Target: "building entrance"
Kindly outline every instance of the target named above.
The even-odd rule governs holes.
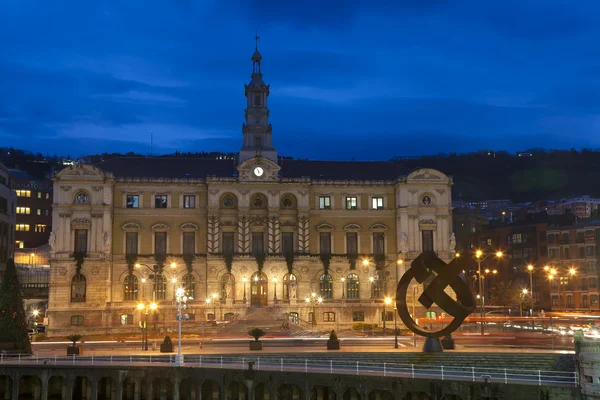
[[[264,273],[255,272],[251,278],[251,306],[268,306],[268,279]]]

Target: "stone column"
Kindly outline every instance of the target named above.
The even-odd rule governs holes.
[[[117,376],[116,385],[115,396],[115,400],[122,400],[122,381]]]
[[[179,391],[179,383],[180,383],[178,379],[174,379],[173,382],[173,400],[179,400],[180,396]]]
[[[97,400],[98,396],[98,380],[95,376],[91,376],[90,378],[91,396],[91,400]]]
[[[70,376],[68,376],[64,378],[65,383],[63,385],[63,390],[64,390],[62,399],[69,400],[73,399],[73,395],[74,377]]]
[[[152,399],[153,397],[153,381],[152,383],[153,377],[146,375],[146,399]]]
[[[40,400],[47,400],[48,395],[48,391],[49,377],[46,371],[44,371],[44,372],[40,378],[41,378],[41,389]],[[95,398],[92,398],[92,400],[95,400]]]

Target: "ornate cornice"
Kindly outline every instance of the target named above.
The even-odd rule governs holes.
[[[131,221],[123,224],[121,228],[124,230],[134,230],[138,231],[141,230],[141,224],[137,222]]]
[[[370,230],[373,231],[381,231],[388,230],[388,226],[382,223],[376,223],[372,225],[371,224]]]
[[[315,228],[319,231],[331,231],[335,230],[335,227],[332,225],[328,223],[321,223]]]
[[[354,223],[350,223],[346,225],[345,225],[343,229],[346,231],[357,231],[361,230],[361,226],[358,224]]]
[[[166,223],[164,222],[159,222],[152,225],[151,228],[154,231],[163,231],[170,230],[170,226]]]

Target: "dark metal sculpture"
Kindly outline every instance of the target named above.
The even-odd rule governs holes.
[[[398,314],[408,329],[417,334],[426,337],[423,351],[443,351],[439,338],[449,336],[461,325],[465,318],[475,310],[476,306],[475,300],[467,284],[460,278],[459,274],[464,268],[462,259],[455,258],[448,265],[433,253],[423,253],[416,258],[398,283],[396,294],[396,304]],[[429,281],[428,285],[418,300],[425,308],[429,309],[435,304],[445,312],[454,318],[450,324],[438,331],[427,331],[420,327],[411,316],[407,304],[407,291],[413,278],[420,284]],[[457,301],[444,291],[449,286],[456,294]]]

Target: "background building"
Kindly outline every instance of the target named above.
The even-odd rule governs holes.
[[[13,169],[10,171],[14,178],[15,186],[15,191],[17,195],[16,218],[15,248],[35,248],[48,243],[49,235],[51,231],[53,191],[52,181],[45,179],[41,179],[34,177],[26,172]]]
[[[14,248],[14,232],[16,220],[15,210],[16,202],[16,197],[14,191],[14,182],[12,177],[8,170],[0,163],[0,271],[4,270],[7,260],[13,256]]]
[[[175,326],[174,291],[181,285],[193,299],[189,303],[190,329],[201,326],[193,320],[256,318],[271,320],[284,316],[299,324],[314,322],[325,329],[368,323],[381,325],[384,320],[393,321],[393,310],[384,310],[383,298],[394,293],[397,282],[413,259],[423,251],[434,251],[447,262],[454,257],[455,240],[452,231],[451,196],[452,179],[433,168],[407,171],[390,162],[340,162],[279,159],[272,142],[267,103],[270,89],[262,80],[261,56],[257,49],[254,54],[252,80],[245,88],[247,103],[240,162],[224,159],[115,158],[95,165],[77,164],[64,169],[54,176],[53,231],[51,235],[49,325],[52,332],[97,332],[102,329],[135,331],[141,316],[136,308],[138,301],[158,301],[158,309],[151,319],[158,330]],[[314,301],[318,296],[324,300],[318,304]]]

